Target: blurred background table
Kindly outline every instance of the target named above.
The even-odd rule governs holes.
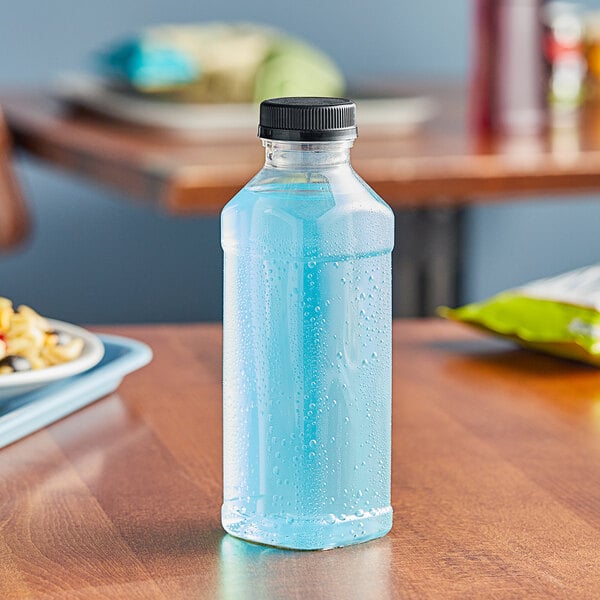
[[[411,136],[383,126],[360,128],[360,136],[353,153],[353,166],[396,211],[398,232],[394,264],[395,286],[403,289],[393,297],[395,316],[419,316],[431,314],[438,304],[455,304],[457,300],[461,241],[461,208],[473,202],[510,200],[512,194],[574,193],[600,189],[600,112],[593,107],[583,108],[579,124],[554,129],[542,137],[491,139],[479,139],[470,132],[466,119],[466,98],[463,86],[453,85],[401,89],[381,84],[363,88],[382,96],[428,94],[438,101],[440,114]],[[169,212],[180,214],[215,214],[262,165],[263,153],[254,131],[244,130],[187,138],[106,119],[85,111],[69,109],[45,91],[16,93],[0,93],[0,101],[16,145],[36,157],[81,176],[106,185]]]
[[[515,349],[510,343],[490,339],[453,323],[437,321],[402,321],[395,323],[392,499],[395,513],[394,529],[385,538],[361,545],[323,552],[292,552],[245,543],[225,535],[220,526],[221,482],[221,328],[217,325],[113,327],[110,332],[138,338],[152,345],[156,359],[147,367],[127,377],[118,392],[0,451],[0,597],[5,598],[154,598],[267,599],[310,598],[384,600],[407,596],[416,598],[515,597],[595,597],[600,586],[598,531],[600,527],[599,370]]]

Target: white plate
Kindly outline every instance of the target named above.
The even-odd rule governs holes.
[[[236,135],[243,129],[255,135],[258,119],[258,106],[253,104],[189,104],[142,97],[114,89],[106,85],[102,79],[78,73],[67,73],[60,76],[54,87],[56,96],[68,103],[84,107],[106,117],[142,126],[166,129],[178,135],[197,137],[216,135],[222,136],[229,131]],[[357,100],[357,107],[359,131],[362,126],[379,127],[383,133],[388,132],[395,135],[411,133],[438,112],[437,102],[429,96],[412,96],[395,98]]]
[[[61,379],[75,375],[85,371],[97,364],[102,358],[104,354],[104,347],[100,339],[95,335],[80,327],[57,320],[47,319],[51,329],[84,339],[84,347],[80,357],[71,361],[58,365],[36,370],[0,375],[0,402],[4,400],[24,394]]]

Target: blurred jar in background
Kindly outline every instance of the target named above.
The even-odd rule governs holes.
[[[582,11],[579,5],[567,2],[551,2],[544,5],[542,15],[544,26],[544,54],[548,67],[548,100],[554,120],[575,117],[577,108],[582,104],[584,94],[584,81],[587,68],[583,48],[583,20]]]
[[[594,12],[586,15],[584,23],[584,48],[587,67],[587,96],[596,101],[600,98],[600,12]]]
[[[483,135],[492,134],[536,134],[545,127],[547,100],[547,72],[543,51],[544,30],[541,17],[543,0],[476,0],[471,99],[471,117],[476,133]]]
[[[587,75],[585,85],[586,107],[585,106],[586,122],[585,135],[591,145],[596,145],[600,144],[600,112],[599,108],[600,100],[600,12],[593,12],[585,14],[584,21],[584,50],[587,67]]]

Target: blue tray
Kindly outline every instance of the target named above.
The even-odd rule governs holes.
[[[98,335],[105,347],[104,357],[96,366],[83,373],[46,386],[40,389],[9,400],[0,405],[0,449],[72,413],[117,389],[124,376],[146,365],[152,358],[152,351],[146,344],[124,337],[108,335]]]

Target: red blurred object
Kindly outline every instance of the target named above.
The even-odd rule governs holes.
[[[550,30],[549,30],[545,37],[544,52],[547,59],[550,63],[554,63],[562,59],[569,58],[575,58],[579,59],[583,54],[583,43],[578,43],[575,45],[567,45],[557,40]]]
[[[480,134],[504,133],[509,134],[528,134],[540,132],[545,124],[547,88],[547,77],[544,59],[544,33],[541,18],[542,0],[475,0],[475,21],[473,57],[474,62],[471,85],[471,119],[476,132]]]

